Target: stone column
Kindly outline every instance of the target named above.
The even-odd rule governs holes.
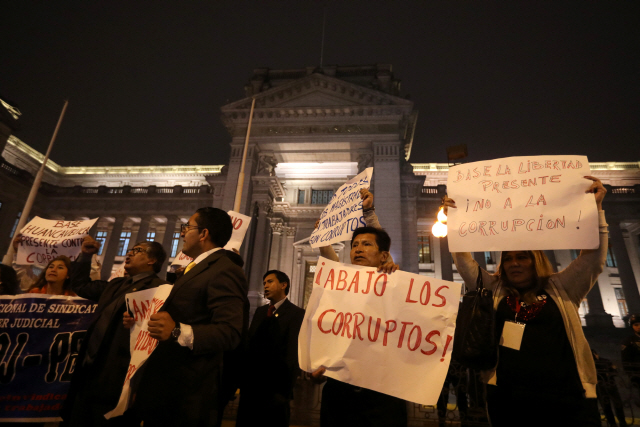
[[[250,264],[246,272],[249,283],[249,299],[251,306],[251,313],[253,313],[257,307],[261,305],[262,299],[258,294],[263,292],[262,277],[268,268],[268,258],[270,243],[271,232],[269,219],[267,215],[271,212],[271,203],[267,201],[258,202],[259,209],[255,232],[255,236],[251,236],[250,240],[254,247],[251,253]]]
[[[166,223],[165,232],[162,241],[162,245],[168,255],[158,275],[160,278],[164,278],[166,274],[167,268],[169,264],[169,259],[171,255],[171,245],[173,237],[173,234],[176,230],[176,225],[180,218],[174,215],[166,215],[167,222]]]
[[[448,237],[438,238],[440,245],[440,256],[442,276],[442,280],[453,281],[453,276],[452,259],[451,254],[449,250],[448,243]]]
[[[136,238],[136,243],[141,241],[146,240],[147,234],[149,230],[150,224],[152,220],[151,216],[145,215],[147,216],[140,216],[140,222],[138,232]]]
[[[106,248],[104,252],[104,255],[101,273],[102,280],[108,280],[112,273],[112,270],[114,263],[124,222],[126,218],[125,216],[116,216],[112,227],[109,233]]]
[[[376,212],[382,226],[390,236],[392,243],[390,251],[396,264],[403,265],[403,248],[401,194],[400,169],[400,155],[401,149],[399,141],[385,141],[383,142],[374,142],[374,170],[373,181],[375,185],[375,200]]]
[[[640,313],[640,295],[631,264],[627,252],[622,232],[618,220],[610,220],[609,227],[609,232],[612,249],[616,260],[619,275],[628,308],[630,313]]]
[[[284,225],[280,222],[271,222],[272,233],[271,248],[269,260],[268,265],[269,265],[268,269],[271,270],[273,269],[280,270],[281,256],[281,244],[282,236],[284,229]]]
[[[589,311],[585,316],[585,319],[588,327],[597,327],[614,328],[614,326],[611,315],[605,312],[600,291],[598,282],[597,281],[587,295]]]
[[[293,280],[294,247],[293,247],[296,231],[296,227],[285,227],[285,232],[286,236],[282,241],[283,248],[282,249],[282,258],[280,264],[280,270],[287,274],[292,282]],[[297,304],[299,298],[300,288],[291,286],[289,293],[289,300]]]

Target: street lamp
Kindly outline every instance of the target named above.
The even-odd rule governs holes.
[[[441,206],[437,215],[437,222],[433,225],[432,230],[432,235],[436,237],[442,238],[447,236],[447,228],[446,224],[447,220],[447,217],[444,212],[444,206]]]

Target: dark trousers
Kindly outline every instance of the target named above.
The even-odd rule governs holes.
[[[329,378],[322,391],[321,416],[321,427],[407,427],[407,410],[405,401],[391,396],[367,389],[354,386]]]
[[[290,420],[290,400],[286,397],[277,393],[271,393],[267,390],[246,390],[240,389],[240,399],[236,423],[236,427],[252,427],[256,426],[265,427],[288,427]]]
[[[487,408],[492,427],[510,427],[514,426],[523,427],[567,427],[571,426],[590,427],[601,427],[601,421],[596,398],[586,399],[578,393],[570,393],[558,394],[551,390],[532,390],[526,393],[518,393],[506,387],[487,385]]]

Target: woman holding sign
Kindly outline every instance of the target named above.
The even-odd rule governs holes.
[[[475,289],[479,270],[485,287],[493,291],[494,299],[496,333],[500,338],[497,367],[482,373],[487,386],[487,407],[492,426],[537,426],[542,425],[601,426],[596,399],[597,375],[590,349],[582,330],[578,308],[603,269],[607,254],[608,234],[602,203],[606,190],[598,178],[585,176],[593,182],[586,192],[594,194],[599,214],[600,245],[598,249],[581,251],[580,255],[563,271],[555,273],[543,251],[524,250],[503,252],[497,272],[493,274],[479,268],[470,253],[452,253],[454,261],[468,289]],[[456,208],[455,201],[445,196],[444,202],[445,208]]]

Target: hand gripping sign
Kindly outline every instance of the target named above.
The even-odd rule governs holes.
[[[448,196],[456,202],[457,209],[449,209],[447,220],[449,247],[452,252],[498,251],[504,250],[591,249],[599,246],[597,209],[593,194],[585,192],[593,182],[583,178],[591,173],[586,156],[535,156],[531,157],[513,157],[458,165],[449,169],[447,187]]]
[[[34,265],[43,267],[50,261],[60,255],[65,255],[73,260],[80,254],[83,239],[97,220],[97,219],[73,221],[51,220],[44,219],[36,216],[21,230],[22,238],[18,250],[16,264],[21,265]]]
[[[351,384],[370,389],[420,404],[436,405],[449,366],[461,289],[461,284],[436,279],[400,271],[390,274],[378,273],[375,268],[343,264],[319,257],[312,291],[299,336],[299,360],[301,369],[312,372],[322,366],[326,367],[326,376]],[[418,388],[416,378],[420,379]]]
[[[334,195],[320,217],[320,221],[317,229],[311,234],[309,242],[312,248],[331,245],[333,243],[350,240],[354,231],[358,228],[366,226],[363,216],[362,207],[362,201],[360,195],[360,190],[364,188],[369,189],[373,171],[372,167],[366,169],[355,177],[343,184]]]
[[[105,414],[105,418],[109,419],[123,414],[129,406],[131,393],[130,382],[135,373],[138,371],[158,345],[158,341],[150,336],[147,327],[150,316],[158,312],[163,306],[174,285],[162,285],[158,287],[136,292],[130,293],[125,296],[127,308],[135,319],[135,323],[130,332],[130,345],[131,359],[129,363],[129,367],[118,404],[113,410]]]

